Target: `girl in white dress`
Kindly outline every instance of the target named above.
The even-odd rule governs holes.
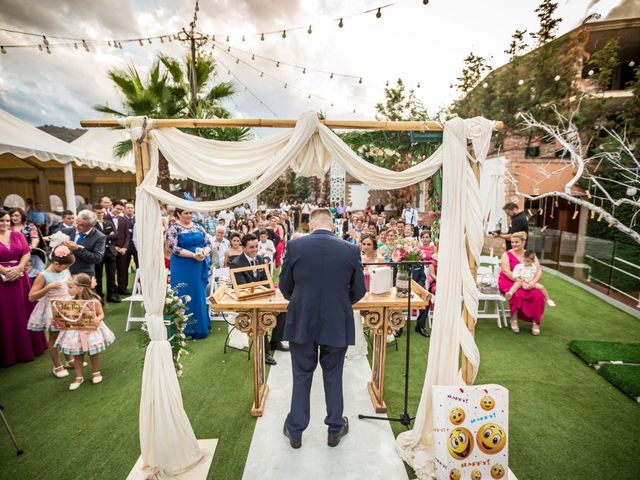
[[[68,247],[59,244],[53,251],[51,258],[51,263],[43,272],[39,273],[33,284],[29,293],[29,300],[37,303],[29,318],[27,329],[34,331],[49,331],[49,353],[54,366],[52,373],[58,378],[64,378],[69,374],[62,364],[60,358],[60,351],[53,346],[59,334],[59,330],[51,325],[52,316],[51,307],[51,300],[64,299],[70,299],[67,282],[70,277],[69,267],[75,262],[75,258]],[[68,356],[68,360],[72,360],[72,356]]]
[[[74,355],[75,380],[69,385],[69,390],[73,391],[78,389],[84,381],[83,368],[84,354],[88,353],[91,361],[92,373],[92,384],[99,384],[103,379],[100,370],[100,362],[99,353],[105,350],[107,346],[111,345],[115,339],[115,335],[104,323],[104,312],[98,296],[92,289],[91,278],[86,274],[81,273],[71,277],[68,283],[69,287],[69,293],[74,300],[86,300],[85,308],[95,312],[95,321],[98,327],[94,330],[63,330],[59,335],[55,345],[62,353]]]

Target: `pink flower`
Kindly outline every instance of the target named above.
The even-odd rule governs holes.
[[[55,256],[60,257],[64,257],[68,256],[71,252],[69,248],[67,246],[63,245],[59,245],[59,246],[55,248],[54,253]]]
[[[402,254],[400,250],[394,250],[392,253],[391,257],[394,263],[395,262],[399,262],[403,260],[403,258]]]

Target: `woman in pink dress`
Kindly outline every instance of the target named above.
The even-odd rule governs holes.
[[[532,334],[536,336],[540,334],[540,325],[545,306],[545,298],[543,293],[534,287],[541,277],[541,268],[536,258],[537,273],[532,282],[526,286],[517,290],[509,301],[511,316],[511,330],[515,333],[519,333],[518,319],[532,323]],[[502,256],[500,262],[501,271],[498,280],[499,288],[503,295],[510,290],[514,283],[513,270],[517,264],[522,263],[527,236],[526,232],[517,232],[511,235],[511,241],[512,249],[505,252]]]
[[[24,362],[33,360],[35,356],[42,354],[47,349],[47,343],[43,332],[27,331],[27,323],[34,305],[28,299],[30,284],[28,276],[24,270],[30,256],[30,247],[21,231],[12,231],[10,223],[10,216],[8,212],[0,209],[0,366],[4,367],[12,365],[18,362]]]

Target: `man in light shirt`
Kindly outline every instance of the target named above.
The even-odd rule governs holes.
[[[406,224],[416,225],[418,216],[415,208],[413,208],[411,202],[406,202],[404,210],[402,212],[401,216],[404,220]]]
[[[230,247],[230,242],[225,236],[226,229],[224,225],[218,225],[215,230],[214,234],[214,238],[212,242],[212,257],[215,268],[220,268],[224,263],[224,258],[226,250]]]

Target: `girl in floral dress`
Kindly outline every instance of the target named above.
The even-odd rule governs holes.
[[[75,258],[68,247],[61,245],[54,249],[51,258],[51,263],[45,271],[39,273],[33,284],[29,293],[29,300],[37,303],[30,316],[27,326],[28,330],[35,331],[49,331],[49,353],[54,366],[52,373],[58,378],[63,378],[69,375],[60,361],[60,351],[53,346],[59,334],[59,330],[51,325],[52,316],[51,307],[51,300],[57,300],[72,299],[68,291],[67,282],[70,277],[69,267],[75,262]],[[72,360],[70,355],[67,360]]]
[[[107,346],[111,345],[115,339],[115,335],[104,323],[104,312],[98,296],[92,289],[91,279],[87,274],[81,273],[71,277],[68,283],[69,293],[74,300],[86,300],[86,308],[96,313],[95,320],[98,327],[94,330],[63,330],[58,337],[55,345],[62,353],[74,356],[75,380],[69,385],[69,390],[73,391],[78,389],[84,381],[83,368],[84,354],[88,353],[91,361],[92,373],[92,383],[97,384],[102,382],[99,353],[105,350]]]

